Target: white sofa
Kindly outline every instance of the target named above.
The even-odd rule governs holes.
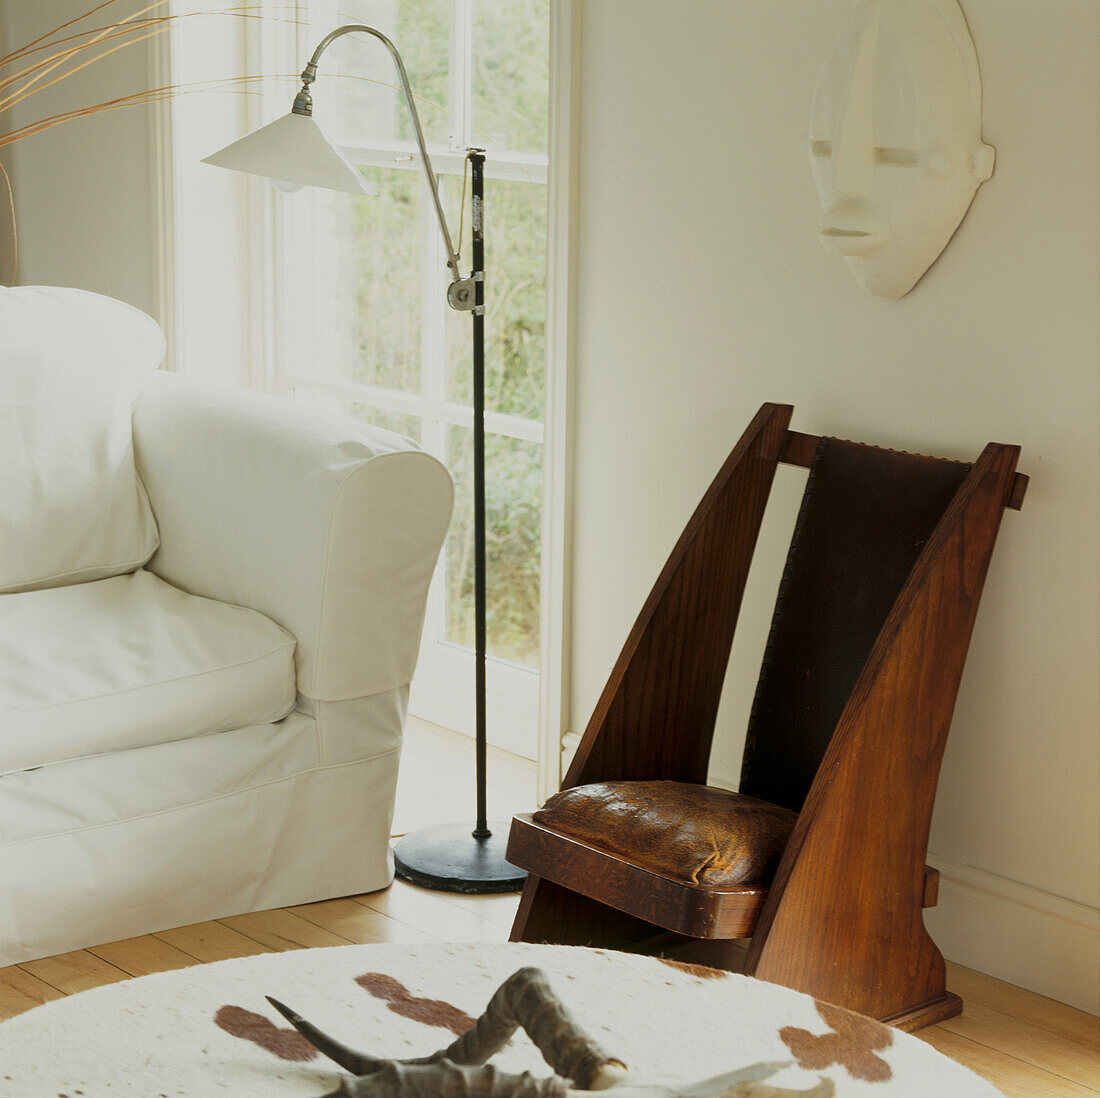
[[[203,920],[383,888],[393,879],[389,835],[407,697],[421,632],[428,585],[450,517],[454,487],[445,468],[406,439],[251,392],[203,388],[155,368],[163,356],[163,337],[149,317],[108,298],[64,288],[0,288],[0,966]]]

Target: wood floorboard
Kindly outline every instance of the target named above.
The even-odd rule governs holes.
[[[464,942],[488,942],[505,940],[507,936],[501,924],[479,916],[473,909],[449,903],[437,892],[403,884],[402,886],[356,897],[358,904],[418,930],[430,940],[439,940],[442,935],[449,941]],[[511,904],[514,911],[516,900],[512,897]]]
[[[386,891],[225,918],[0,969],[0,1020],[58,998],[137,975],[266,952],[363,942],[470,941],[506,941],[518,902],[518,895],[478,896],[433,892],[397,881]],[[1009,1098],[1096,1098],[1100,1091],[1100,1022],[1096,1017],[958,965],[949,965],[949,986],[965,999],[963,1015],[915,1034],[941,1052],[988,1079]],[[416,810],[430,800],[444,822],[456,814],[454,774],[437,788],[406,778],[405,818],[417,827]],[[435,743],[447,770],[462,753],[452,736],[437,738],[428,725],[412,729],[413,756],[429,756]],[[506,796],[517,802],[533,798],[534,767],[514,759],[498,762],[510,787]]]
[[[64,997],[65,993],[17,966],[12,966],[0,971],[0,1018],[16,1015],[53,999]]]
[[[1090,1088],[1100,1094],[1100,1057],[1092,1050],[1076,1042],[995,1010],[980,1002],[972,1001],[965,1005],[963,1014],[941,1023],[941,1028],[1043,1069],[1052,1074]]]
[[[1017,987],[998,979],[949,962],[947,968],[948,988],[961,996],[967,1005],[979,1003],[1010,1016],[1082,1045],[1100,1054],[1100,1020],[1095,1016],[1057,1001]]]
[[[408,943],[440,940],[437,936],[426,932],[422,929],[394,919],[383,913],[363,905],[351,897],[292,907],[288,910],[311,923],[344,939],[344,943]]]
[[[274,951],[270,948],[220,922],[205,922],[156,933],[155,937],[205,963],[261,954]]]
[[[218,921],[274,951],[350,944],[349,940],[302,917],[292,911],[279,909],[229,917]]]
[[[73,994],[95,987],[129,978],[130,974],[86,950],[78,950],[65,954],[23,963],[19,967],[55,988],[64,995]]]
[[[918,1031],[916,1035],[950,1058],[965,1065],[1000,1089],[1009,1098],[1096,1098],[1096,1090],[1057,1076],[1034,1065],[947,1030],[941,1025]]]
[[[513,895],[472,895],[452,893],[437,893],[447,904],[473,914],[480,918],[501,926],[509,935],[515,919],[517,904],[517,897]]]
[[[199,959],[152,935],[145,935],[89,948],[88,952],[134,977],[192,966],[200,963]]]

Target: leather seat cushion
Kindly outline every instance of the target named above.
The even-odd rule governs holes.
[[[692,885],[715,888],[766,883],[773,874],[796,821],[797,813],[761,800],[715,787],[667,781],[597,783],[575,787],[551,796],[532,818],[539,824],[626,858],[642,867]]]
[[[82,584],[0,595],[0,774],[88,756],[157,744],[281,720],[295,703],[294,637],[257,611],[186,594],[143,569],[133,573]]]

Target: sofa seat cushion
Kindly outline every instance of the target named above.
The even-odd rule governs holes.
[[[0,596],[0,774],[97,754],[163,743],[282,719],[293,707],[295,699],[294,637],[259,612],[183,593],[145,570],[93,582]]]

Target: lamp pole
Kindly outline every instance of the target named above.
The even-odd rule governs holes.
[[[450,824],[427,828],[406,835],[394,847],[397,876],[424,887],[461,892],[508,892],[521,888],[525,874],[504,859],[508,824],[489,825],[486,802],[486,655],[487,651],[484,384],[485,271],[484,266],[484,149],[467,149],[471,180],[472,268],[469,278],[461,278],[458,256],[443,213],[436,176],[432,168],[404,64],[396,47],[383,33],[367,25],[351,24],[336,28],[321,41],[301,74],[302,84],[291,113],[312,116],[311,85],[316,78],[318,60],[330,44],[341,36],[359,31],[381,40],[395,62],[446,250],[452,279],[446,294],[451,308],[472,313],[475,570],[475,767],[476,825]]]
[[[473,339],[473,463],[475,542],[475,773],[477,823],[472,835],[475,840],[489,840],[492,835],[487,823],[486,780],[487,729],[486,724],[487,587],[485,489],[484,360],[485,281],[483,223],[483,171],[485,158],[482,150],[470,149],[466,155],[471,169],[471,256],[475,295],[472,321]]]
[[[413,884],[443,890],[469,893],[514,891],[521,887],[526,874],[505,860],[507,823],[490,824],[487,818],[486,791],[486,694],[487,616],[484,392],[485,322],[484,217],[484,150],[468,149],[471,182],[472,270],[465,284],[472,288],[472,300],[457,305],[448,292],[452,307],[468,309],[472,314],[473,360],[472,408],[473,414],[473,483],[475,542],[474,569],[475,629],[475,766],[476,826],[448,824],[422,829],[405,836],[393,848],[397,875]]]

